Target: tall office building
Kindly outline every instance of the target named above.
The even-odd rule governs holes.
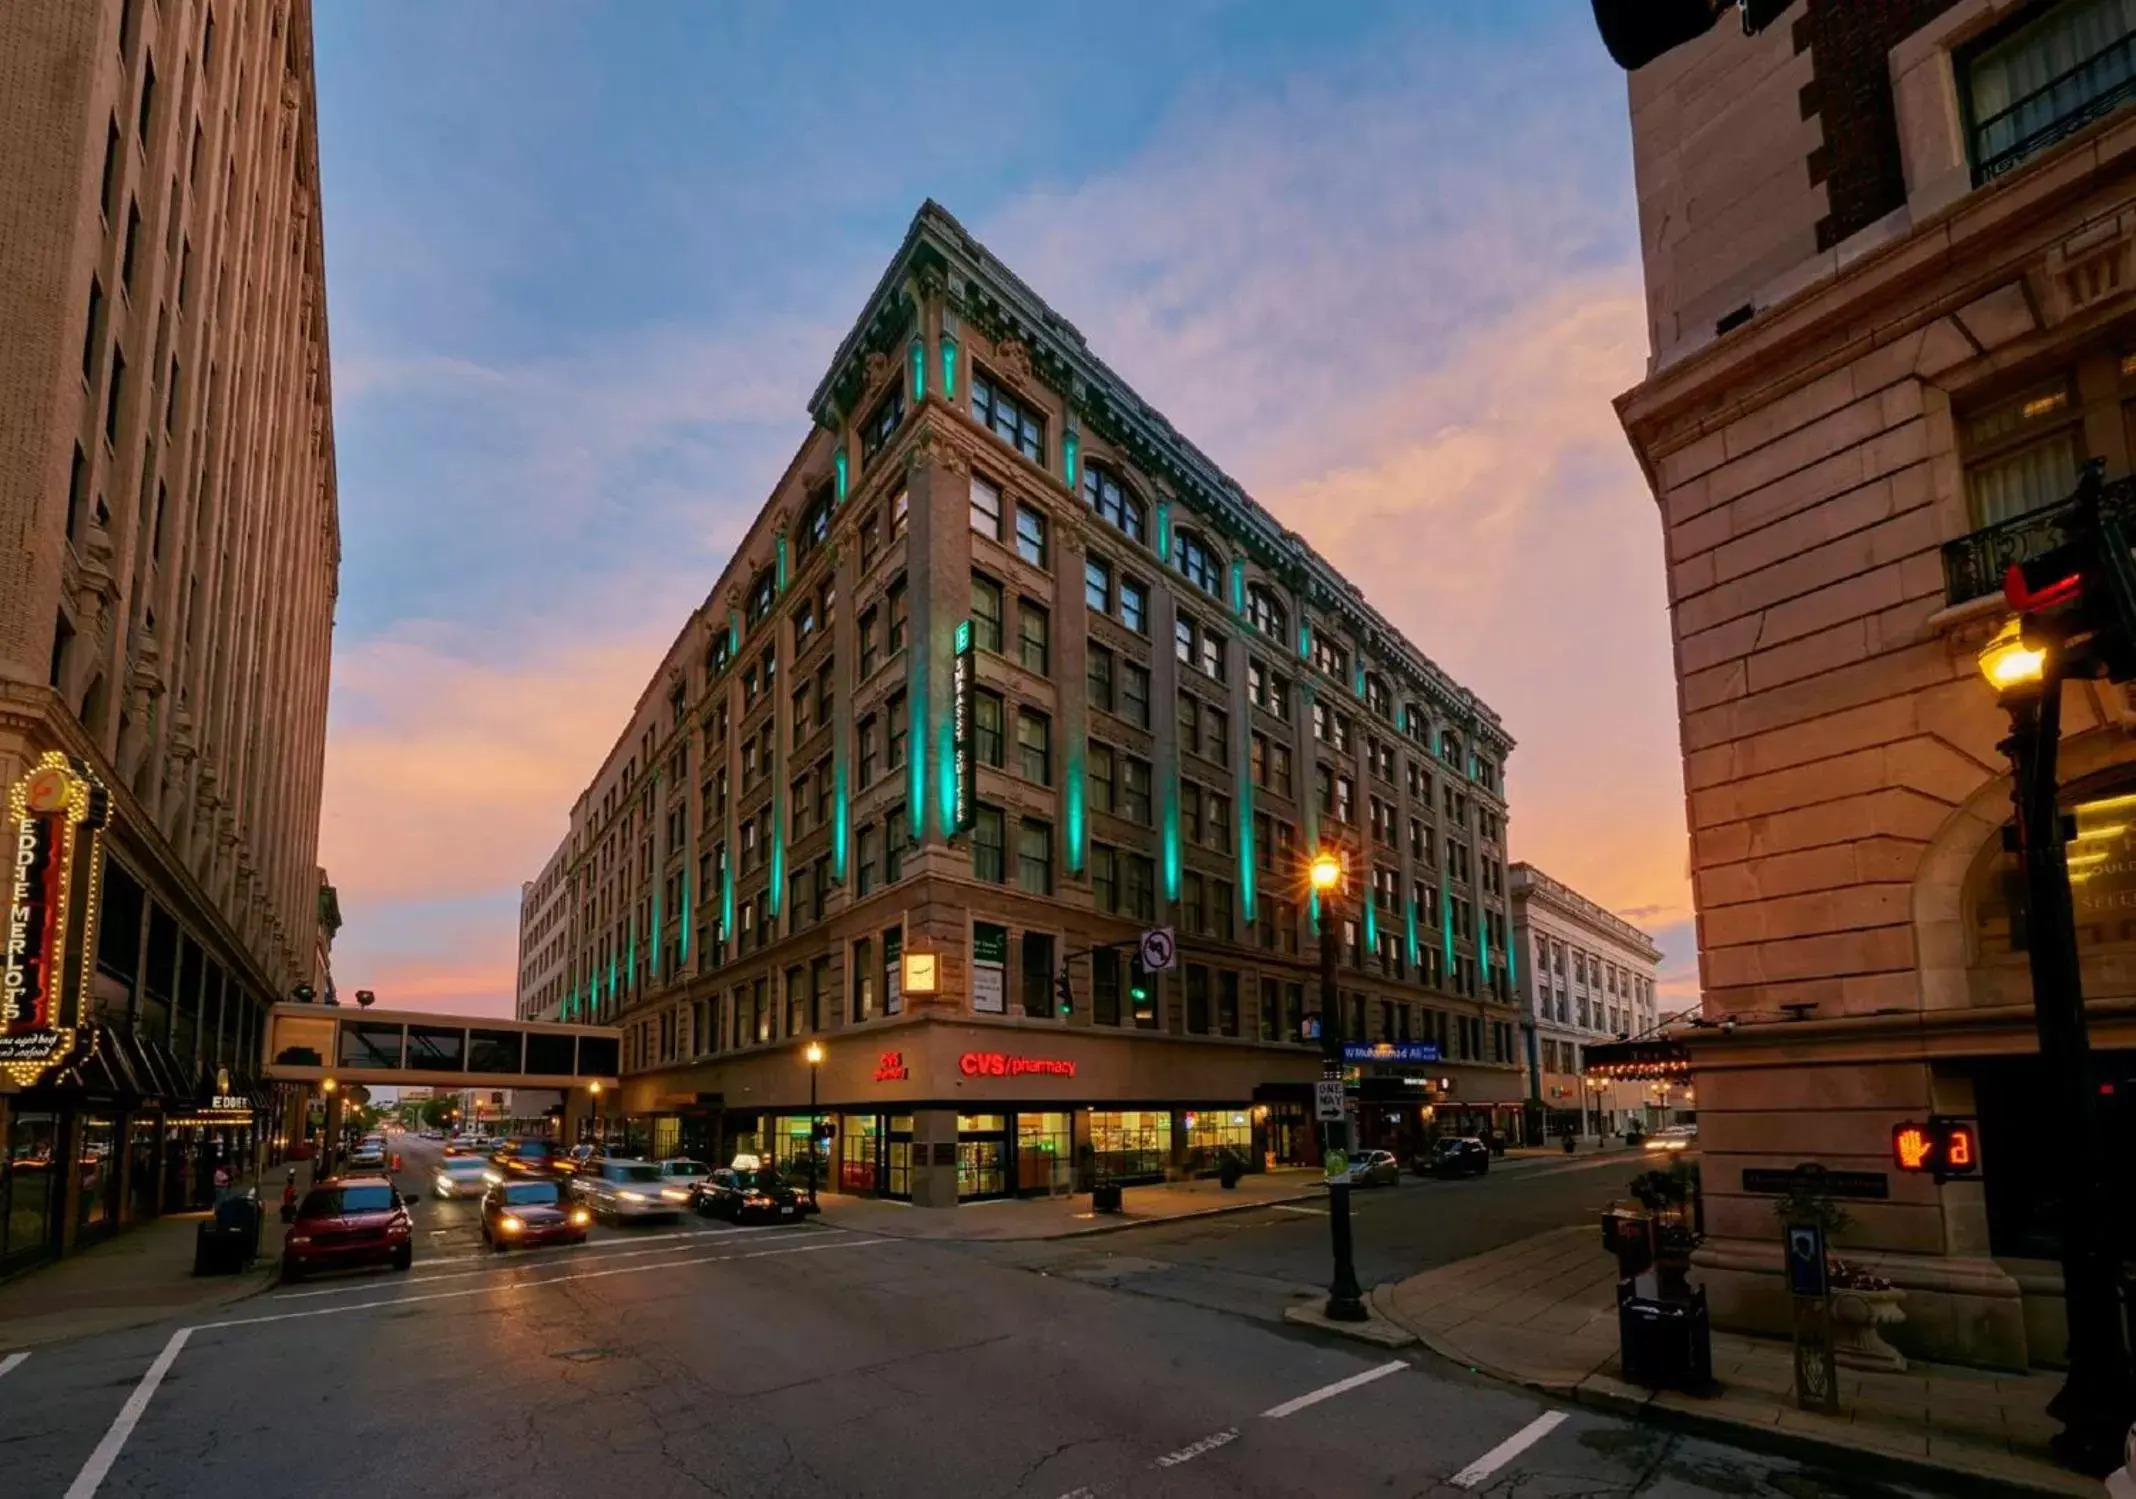
[[[2055,544],[2084,460],[2125,482],[2136,446],[2136,116],[2129,108],[2136,10],[2116,0],[1930,0],[1874,5],[1808,0],[1754,38],[1725,23],[1630,76],[1631,116],[1652,341],[1649,375],[1618,404],[1664,517],[1706,1025],[1692,1032],[1709,1239],[1698,1257],[1717,1323],[1786,1331],[1789,1305],[1772,1215],[1772,1185],[1803,1160],[1849,1173],[1851,1244],[1908,1294],[1894,1342],[1909,1353],[2015,1367],[2062,1358],[2061,1223],[2052,1162],[2066,1149],[2043,1089],[2027,968],[2023,882],[2002,838],[2011,815],[2006,716],[1980,674],[1976,653],[2005,618],[2002,570]],[[2085,993],[2115,1141],[2136,1128],[2136,968],[2131,968],[2136,719],[2126,690],[2083,683],[2065,694],[2061,762]],[[1979,1117],[1981,1175],[1945,1184],[1892,1169],[1892,1126],[1934,1112]],[[2119,1200],[2136,1192],[2127,1151],[2114,1153]]]
[[[535,880],[523,883],[520,913],[519,954],[515,992],[515,1014],[519,1019],[553,1021],[562,1019],[567,960],[570,950],[570,924],[573,911],[566,874],[567,852],[560,846]]]
[[[1520,1088],[1505,890],[1503,764],[1512,744],[1496,716],[1409,643],[1298,535],[1284,529],[1093,355],[1080,334],[936,205],[925,205],[809,404],[815,424],[704,604],[687,620],[582,798],[560,851],[575,908],[563,1015],[622,1024],[625,1083],[608,1116],[651,1150],[805,1152],[814,1092],[840,1186],[929,1204],[1206,1169],[1224,1149],[1261,1163],[1314,1160],[1309,1085],[1319,1070],[1316,916],[1303,881],[1308,852],[1324,840],[1345,849],[1351,870],[1338,921],[1346,1034],[1386,1048],[1360,1065],[1357,1100],[1365,1143],[1413,1147],[1431,1126],[1519,1128]],[[1158,927],[1176,934],[1176,965],[1143,978],[1133,957],[1139,933]]]
[[[14,818],[57,870],[35,909],[35,934],[51,946],[13,960],[0,1059],[0,1166],[0,1266],[44,1256],[161,1210],[192,1205],[218,1153],[241,1154],[256,1142],[269,1095],[253,1083],[265,1004],[313,978],[326,913],[315,854],[338,546],[309,5],[302,0],[12,0],[0,8],[0,522],[9,540],[0,586],[0,782],[27,797]]]

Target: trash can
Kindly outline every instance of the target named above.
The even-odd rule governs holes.
[[[196,1232],[196,1249],[194,1271],[195,1276],[240,1273],[257,1258],[261,1232],[261,1207],[255,1191],[229,1197],[217,1205],[211,1217],[201,1222]]]
[[[1116,1183],[1101,1183],[1094,1186],[1092,1193],[1092,1208],[1095,1213],[1117,1213],[1122,1211],[1122,1188]]]
[[[1707,1394],[1713,1390],[1710,1325],[1704,1288],[1695,1286],[1686,1300],[1639,1297],[1631,1280],[1622,1280],[1618,1289],[1621,1364],[1626,1380],[1650,1388],[1677,1388],[1693,1394]]]
[[[1244,1173],[1243,1163],[1234,1155],[1227,1153],[1219,1160],[1218,1174],[1221,1188],[1225,1190],[1235,1189]]]

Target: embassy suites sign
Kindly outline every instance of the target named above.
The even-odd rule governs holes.
[[[82,1031],[94,958],[95,924],[102,865],[102,831],[109,817],[106,791],[80,763],[55,750],[34,763],[8,793],[9,898],[4,943],[0,950],[0,1073],[25,1088],[72,1056]],[[67,970],[70,920],[77,905],[81,911],[77,970]],[[77,870],[84,868],[88,877],[77,891]]]

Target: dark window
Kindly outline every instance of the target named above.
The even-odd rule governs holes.
[[[94,381],[97,357],[102,341],[102,318],[103,296],[100,280],[93,275],[87,306],[87,317],[82,348],[81,368],[84,380]]]
[[[1002,884],[1006,879],[1003,813],[997,808],[982,806],[976,808],[976,820],[971,837],[973,878]]]
[[[1026,932],[1021,939],[1021,973],[1023,1012],[1027,1017],[1042,1018],[1055,1016],[1057,1003],[1053,992],[1054,966],[1054,938],[1049,934]]]
[[[1188,531],[1175,529],[1173,562],[1184,577],[1195,586],[1211,596],[1221,596],[1221,565],[1200,538]]]
[[[862,427],[863,462],[871,460],[882,450],[901,423],[904,412],[904,394],[901,384],[893,387],[868,415]]]
[[[1050,618],[1044,607],[1029,599],[1019,599],[1019,661],[1025,669],[1041,676],[1050,675]]]
[[[137,128],[144,145],[151,126],[157,81],[152,55],[144,62],[140,96]]]
[[[521,1072],[521,1033],[513,1030],[488,1030],[476,1029],[469,1032],[467,1070],[474,1073],[515,1074]]]
[[[1041,418],[983,372],[975,371],[972,382],[972,414],[977,421],[1032,461],[1044,464],[1044,426]]]
[[[2136,96],[2136,20],[2121,0],[2078,0],[2043,8],[2033,19],[1991,39],[1963,60],[1959,70],[1975,182],[1996,178]]]
[[[117,184],[118,154],[123,140],[114,116],[108,124],[106,151],[103,163],[100,190],[100,207],[104,217],[109,220],[114,211],[113,195]]]
[[[542,1032],[529,1032],[526,1037],[524,1068],[529,1075],[570,1076],[573,1072],[574,1043],[571,1035]]]
[[[335,1065],[343,1070],[396,1069],[402,1065],[401,1049],[402,1033],[399,1024],[344,1022],[338,1028],[339,1054]]]
[[[1120,953],[1110,949],[1096,949],[1091,954],[1091,986],[1093,1021],[1098,1024],[1117,1025],[1120,1020]]]
[[[1018,883],[1025,891],[1035,894],[1051,894],[1053,885],[1052,872],[1052,828],[1048,823],[1027,819],[1020,824],[1018,842]]]
[[[1045,517],[1038,511],[1027,505],[1019,504],[1016,509],[1016,525],[1015,544],[1018,555],[1025,561],[1037,567],[1046,568],[1048,561],[1048,547]]]
[[[975,572],[972,578],[972,597],[971,612],[975,648],[998,652],[1003,648],[1003,592],[1000,583]]]
[[[137,202],[130,200],[122,252],[121,269],[122,283],[130,294],[133,289],[141,218]]]
[[[111,370],[108,385],[105,418],[105,431],[107,442],[115,445],[126,369],[126,362],[122,351],[115,346],[112,353]]]
[[[465,1032],[458,1028],[427,1026],[409,1026],[408,1031],[408,1053],[406,1064],[410,1070],[463,1071]]]
[[[1142,504],[1111,471],[1099,465],[1085,464],[1083,479],[1084,500],[1100,517],[1138,542],[1146,542],[1146,524]]]

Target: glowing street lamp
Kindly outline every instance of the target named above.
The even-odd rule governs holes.
[[[820,1147],[821,1127],[818,1112],[818,1075],[826,1053],[820,1042],[810,1041],[804,1053],[809,1070],[810,1094],[810,1126],[808,1184],[811,1206],[817,1203],[817,1155]]]
[[[1319,897],[1322,1079],[1339,1084],[1344,1076],[1341,1008],[1338,984],[1339,939],[1336,893],[1342,883],[1343,865],[1338,852],[1323,848],[1313,856],[1306,870],[1311,886]],[[1346,1171],[1341,1180],[1328,1181],[1333,1274],[1324,1314],[1332,1321],[1360,1322],[1368,1320],[1354,1266],[1350,1213],[1350,1191]],[[1349,1142],[1347,1121],[1320,1124],[1325,1154],[1347,1149]]]
[[[2026,643],[2020,620],[2012,619],[2005,624],[1979,653],[1978,663],[1983,676],[1999,695],[2015,691],[2037,691],[2044,680],[2048,652],[2045,648]]]

